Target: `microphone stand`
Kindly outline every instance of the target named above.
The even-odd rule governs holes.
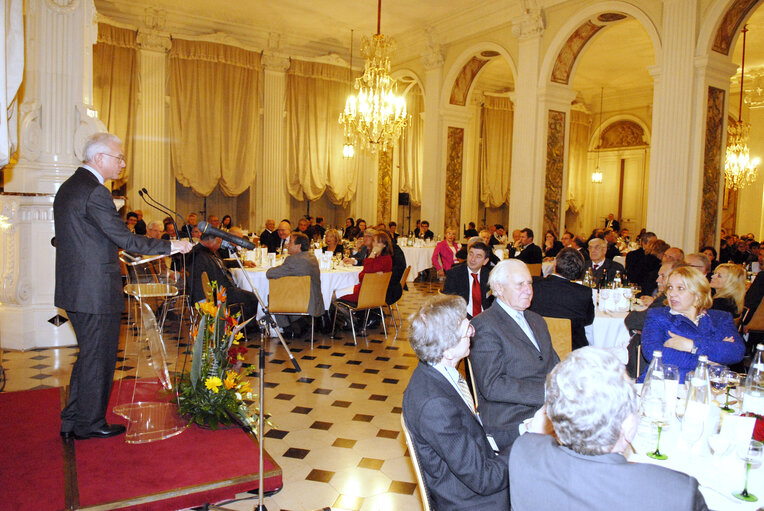
[[[183,222],[190,241],[192,239],[190,227],[188,225],[186,219],[182,215],[166,206],[163,205],[158,201],[152,197],[150,195],[145,187],[141,189],[142,195],[139,191],[139,194],[142,198],[144,193],[152,201],[181,219]],[[173,219],[173,223],[176,231],[176,235],[180,238],[180,232],[177,227]],[[167,214],[171,217],[172,215]]]
[[[286,343],[273,316],[268,309],[239,259],[238,254],[234,251],[233,256],[236,260],[265,315],[259,322],[261,326],[261,340],[258,359],[259,377],[259,398],[258,429],[257,434],[249,424],[242,426],[259,439],[259,446],[258,503],[254,510],[258,511],[267,511],[267,507],[263,504],[264,494],[264,446],[263,425],[265,420],[264,405],[265,341],[265,328],[266,324],[272,331],[275,331],[295,370],[301,373],[301,368]],[[232,511],[228,508],[205,504],[203,510]]]

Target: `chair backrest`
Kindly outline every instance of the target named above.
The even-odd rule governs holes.
[[[469,357],[465,358],[466,362],[466,367],[469,374],[470,379],[472,388],[473,399],[474,399],[475,410],[478,410],[478,400],[477,389],[474,377],[474,374]]]
[[[411,438],[409,430],[406,426],[403,414],[401,414],[401,426],[415,471],[423,506],[423,511],[430,511],[431,509],[429,501],[429,494],[424,481],[419,464],[417,455],[414,444]]]
[[[269,309],[271,313],[280,314],[307,314],[309,310],[310,294],[310,276],[288,276],[275,279],[269,280]]]
[[[536,263],[532,264],[526,264],[527,267],[531,276],[533,277],[537,277],[542,275],[542,263]]]
[[[360,288],[357,308],[361,309],[376,308],[386,306],[386,295],[387,289],[392,273],[393,272],[387,272],[383,273],[373,273],[365,274]]]
[[[400,284],[403,289],[406,286],[407,280],[410,273],[412,267],[410,266],[411,265],[407,266],[401,278]]]
[[[759,332],[764,331],[764,299],[762,299],[762,302],[760,302],[753,314],[750,321],[748,322],[747,327],[749,332]]]
[[[552,342],[555,351],[561,359],[563,358],[572,351],[572,340],[571,319],[561,318],[544,317],[548,327]]]

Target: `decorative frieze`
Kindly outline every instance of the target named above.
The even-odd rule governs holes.
[[[458,228],[461,224],[460,220],[463,160],[464,146],[464,128],[448,126],[447,149],[446,178],[445,207],[445,217],[444,228],[453,227]]]
[[[722,152],[724,117],[724,109],[725,91],[714,87],[708,87],[704,151],[703,186],[700,227],[700,246],[716,246],[716,232],[721,184]]]
[[[546,167],[544,201],[544,218],[543,227],[544,233],[548,230],[558,233],[561,212],[565,143],[565,133],[566,113],[561,111],[549,110],[548,115]],[[538,239],[542,239],[540,233]]]

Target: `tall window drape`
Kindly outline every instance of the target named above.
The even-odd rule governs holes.
[[[482,111],[482,138],[480,164],[480,200],[488,207],[494,208],[499,207],[509,200],[511,168],[513,121],[513,107],[510,99],[504,97],[486,96]]]
[[[97,43],[93,49],[93,102],[99,118],[105,125],[110,133],[117,135],[123,142],[123,151],[128,161],[132,161],[132,150],[135,126],[136,98],[138,89],[137,74],[137,48],[135,31],[99,23]],[[129,164],[123,172],[120,179],[113,182],[115,188],[122,186],[127,180],[131,168]]]
[[[226,196],[237,196],[251,186],[255,177],[260,135],[260,95],[261,67],[259,54],[230,46],[214,43],[174,39],[169,58],[169,75],[171,154],[171,167],[177,180],[184,186],[189,187],[202,196],[208,196],[218,184]]]
[[[411,204],[415,206],[421,206],[421,186],[423,166],[424,100],[419,87],[414,85],[405,97],[409,120],[398,144],[400,169],[399,191],[403,193],[409,193]]]
[[[288,172],[288,192],[297,200],[318,200],[324,193],[333,204],[345,206],[355,195],[357,183],[357,169],[364,159],[358,155],[351,159],[343,159],[342,152],[344,137],[343,130],[338,121],[339,115],[343,110],[349,91],[347,68],[320,63],[292,60],[287,76]]]
[[[574,211],[579,211],[586,201],[586,192],[588,188],[590,177],[588,173],[588,146],[591,123],[591,115],[586,112],[578,110],[571,110],[570,132],[568,188],[567,201],[568,207],[572,207]]]

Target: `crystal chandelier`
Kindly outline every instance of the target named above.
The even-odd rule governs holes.
[[[397,83],[390,75],[390,56],[394,48],[394,42],[380,33],[381,7],[381,0],[378,0],[378,9],[377,32],[371,39],[362,38],[361,54],[367,59],[363,75],[355,80],[354,86],[359,94],[348,96],[344,112],[339,115],[339,122],[343,126],[347,144],[348,138],[363,150],[368,150],[373,153],[389,149],[399,137],[407,121],[405,98],[397,95]]]
[[[750,124],[742,122],[742,108],[744,92],[743,82],[744,80],[745,50],[747,26],[742,29],[743,37],[743,45],[741,71],[741,85],[738,120],[728,124],[728,140],[724,173],[725,177],[725,186],[733,191],[757,181],[757,167],[759,163],[759,158],[751,159],[748,145]]]

